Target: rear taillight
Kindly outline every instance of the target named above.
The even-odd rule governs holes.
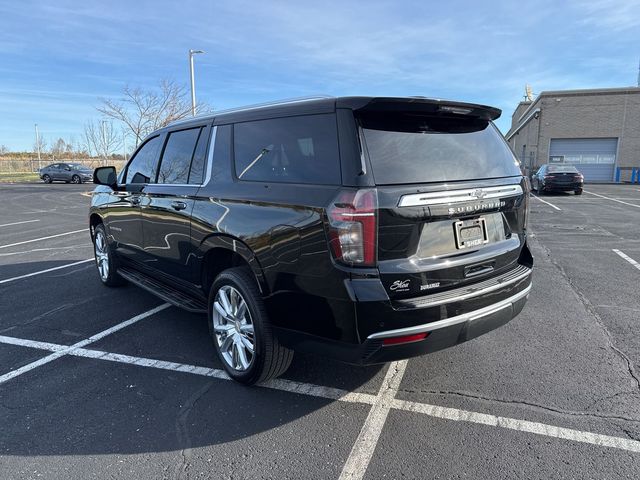
[[[329,224],[329,241],[332,253],[337,261],[352,266],[374,266],[376,262],[377,228],[377,191],[373,189],[361,189],[359,190],[344,190],[333,200],[327,209],[327,213]]]

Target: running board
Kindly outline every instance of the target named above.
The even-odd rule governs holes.
[[[125,267],[119,267],[117,273],[122,277],[128,281],[173,305],[193,313],[207,313],[207,306],[205,302],[186,294],[181,291],[171,287],[143,273],[133,269]]]

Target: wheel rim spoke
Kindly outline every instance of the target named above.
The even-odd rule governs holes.
[[[246,350],[246,346],[240,341],[236,343],[236,348],[240,366],[244,369],[246,370],[249,366],[249,361],[247,357]]]
[[[219,298],[220,302],[226,313],[226,316],[232,317],[233,316],[233,312],[228,298],[227,293],[224,289],[220,289],[218,293]]]
[[[227,313],[223,307],[219,302],[215,301],[214,303],[214,307],[217,312],[224,318],[226,319],[227,317]]]
[[[254,350],[253,345],[249,339],[243,336],[240,336],[241,342],[242,342],[242,346],[246,349],[252,354],[254,353]]]
[[[220,333],[230,335],[234,328],[234,326],[229,324],[224,325],[220,324],[214,326],[214,329],[216,333]]]

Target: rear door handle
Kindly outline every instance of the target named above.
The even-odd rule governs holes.
[[[171,207],[176,210],[178,211],[186,209],[187,205],[185,202],[179,201],[174,201],[172,202],[171,203]]]

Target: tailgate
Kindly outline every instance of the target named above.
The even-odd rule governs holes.
[[[379,214],[378,237],[378,265],[382,281],[391,299],[431,294],[504,274],[517,268],[517,261],[524,242],[524,225],[526,186],[523,180],[508,183],[500,182],[486,182],[481,186],[477,184],[448,185],[446,190],[434,186],[416,188],[378,187]]]

